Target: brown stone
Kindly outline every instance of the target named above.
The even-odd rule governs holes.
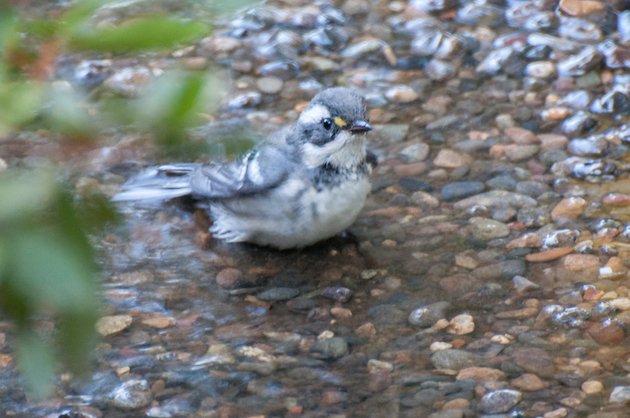
[[[562,264],[565,269],[572,271],[581,271],[589,269],[594,269],[599,268],[600,264],[599,258],[597,256],[588,254],[570,254],[565,256],[562,260]]]
[[[489,382],[494,382],[506,379],[505,378],[505,373],[501,370],[492,368],[484,367],[469,367],[460,370],[456,378],[458,380],[471,380],[482,383]]]
[[[541,390],[547,387],[549,384],[540,379],[537,375],[529,373],[525,373],[520,376],[514,379],[510,382],[511,386],[524,391],[534,391]]]
[[[417,163],[404,164],[400,164],[393,167],[395,173],[400,176],[416,176],[420,175],[424,173],[428,170],[428,165],[424,162],[415,162]]]
[[[630,195],[622,193],[610,193],[605,195],[602,201],[605,205],[614,206],[624,207],[630,205]]]
[[[580,197],[568,197],[561,200],[554,208],[551,213],[552,220],[556,221],[565,220],[573,220],[580,216],[584,211],[587,205],[586,200]]]
[[[447,149],[441,149],[438,154],[433,161],[433,164],[438,167],[445,168],[458,168],[469,164],[473,160],[469,155],[463,154],[453,150]]]
[[[574,248],[568,247],[560,247],[547,250],[541,252],[529,254],[525,257],[527,261],[532,262],[546,262],[555,260],[560,258],[572,252]]]
[[[625,333],[620,323],[616,321],[607,319],[603,321],[591,324],[587,329],[588,334],[598,343],[601,344],[612,345],[621,343],[625,337]]]
[[[536,135],[531,131],[520,127],[509,127],[504,130],[504,132],[514,143],[519,144],[530,144],[537,143],[538,139]]]
[[[153,315],[153,316],[146,318],[141,321],[143,324],[153,328],[161,329],[169,327],[175,325],[176,321],[175,318],[161,315]]]
[[[240,284],[242,276],[242,272],[240,270],[233,268],[225,268],[217,273],[216,277],[216,281],[219,286],[225,289],[231,289],[236,287]]]
[[[566,136],[558,134],[552,134],[546,133],[548,134],[539,134],[538,137],[540,141],[541,148],[546,150],[551,149],[562,149],[566,146],[568,142],[568,138]]]
[[[133,320],[130,315],[115,315],[111,316],[105,316],[99,319],[96,324],[96,328],[98,333],[105,336],[111,335],[122,331],[130,326]]]
[[[589,0],[561,0],[559,4],[560,10],[568,15],[577,17],[586,16],[593,14],[599,13],[605,10],[605,4],[599,1]]]

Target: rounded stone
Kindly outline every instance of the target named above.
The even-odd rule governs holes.
[[[476,217],[469,220],[471,233],[475,239],[486,241],[494,239],[508,236],[510,232],[509,227],[504,223],[494,220],[486,218]]]
[[[447,184],[442,188],[440,198],[445,201],[451,201],[467,197],[483,192],[485,189],[484,183],[477,181],[463,181],[459,182],[453,182]]]
[[[518,391],[509,389],[503,389],[494,391],[485,394],[480,401],[479,406],[482,411],[489,414],[498,414],[507,412],[521,401],[522,397],[522,393]]]

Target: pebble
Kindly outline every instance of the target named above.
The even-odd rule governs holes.
[[[464,198],[481,193],[486,189],[484,183],[476,181],[462,181],[460,182],[456,182],[448,183],[442,188],[440,196],[441,200],[446,201],[451,201],[460,199]]]
[[[440,301],[413,310],[409,315],[408,320],[409,324],[425,328],[431,326],[440,319],[444,318],[447,310],[451,307],[450,302],[444,301]]]
[[[604,390],[604,386],[601,381],[595,380],[586,380],[586,381],[582,383],[581,387],[582,391],[588,395],[592,395],[595,394],[600,393]]]
[[[532,207],[537,206],[537,201],[530,197],[522,194],[501,190],[494,190],[482,193],[476,195],[459,201],[454,204],[454,208],[460,210],[465,210],[471,207],[478,206],[491,207],[502,206],[506,205],[517,208]]]
[[[587,204],[586,200],[580,197],[569,197],[563,199],[552,209],[551,214],[552,220],[557,222],[567,220],[574,220],[579,217],[583,213],[586,208]]]
[[[599,259],[597,256],[589,254],[567,254],[562,260],[562,266],[568,270],[573,271],[581,271],[586,270],[595,269],[599,268],[600,264]]]
[[[617,321],[607,319],[600,322],[592,323],[587,329],[588,334],[599,344],[615,345],[621,343],[625,337],[625,332],[621,323]]]
[[[486,218],[474,217],[469,220],[469,223],[472,236],[476,239],[487,241],[498,238],[502,238],[507,236],[510,234],[510,230],[508,226],[501,222]]]
[[[460,370],[457,375],[456,380],[472,380],[478,383],[489,383],[494,382],[501,381],[505,379],[505,372],[497,369],[485,367],[468,367]]]
[[[467,155],[462,154],[456,151],[447,149],[441,149],[433,160],[433,164],[437,167],[453,169],[454,168],[458,168],[467,165],[471,162],[471,157]]]
[[[535,253],[528,254],[525,258],[528,262],[547,262],[551,261],[556,260],[564,256],[573,252],[573,248],[569,247],[559,247]]]
[[[260,91],[266,94],[277,94],[281,92],[284,86],[284,83],[281,78],[269,76],[271,77],[261,77],[256,81],[256,85]]]
[[[472,367],[478,364],[479,359],[476,355],[465,350],[453,349],[447,349],[443,350],[437,351],[431,355],[431,362],[435,368],[440,369],[460,370],[468,367]]]
[[[520,376],[510,381],[510,385],[520,390],[529,392],[534,391],[538,391],[546,388],[550,385],[544,381],[534,374],[529,373],[525,373]]]
[[[613,389],[609,397],[609,403],[624,403],[630,401],[630,386],[617,386],[613,388]]]
[[[505,413],[518,404],[522,399],[522,393],[518,391],[510,389],[502,389],[500,390],[492,391],[485,394],[480,400],[479,407],[484,413],[491,414]]]
[[[428,156],[430,149],[429,145],[425,143],[415,143],[407,146],[399,151],[399,155],[407,162],[415,162],[424,161]]]
[[[419,96],[411,87],[403,85],[399,85],[390,88],[386,91],[385,96],[390,102],[400,104],[404,104],[413,102],[417,100]]]
[[[107,336],[115,334],[120,332],[130,327],[134,319],[129,315],[114,315],[112,316],[105,316],[100,318],[96,323],[96,328],[97,332],[103,336]]]
[[[114,407],[126,410],[134,410],[146,407],[152,402],[153,396],[148,381],[143,379],[132,379],[124,382],[113,390],[112,391],[109,396],[109,403]]]
[[[267,302],[272,302],[283,301],[295,298],[300,294],[299,290],[294,288],[280,287],[275,288],[271,288],[257,294],[256,297],[258,299]]]
[[[342,358],[348,354],[349,350],[347,340],[341,337],[331,337],[333,338],[322,339],[318,339],[311,348],[311,350],[316,357],[328,360],[334,360]]]
[[[553,376],[555,372],[555,368],[553,358],[543,349],[536,347],[523,347],[515,349],[511,354],[511,357],[516,364],[518,366],[527,372],[538,376],[547,377]]]
[[[216,276],[215,280],[219,286],[225,289],[233,289],[239,287],[242,283],[242,277],[243,275],[241,271],[235,268],[226,268],[219,271]]]
[[[346,303],[351,299],[353,295],[353,291],[349,288],[337,286],[331,286],[323,289],[320,294],[324,297],[332,300],[339,303]]]
[[[528,64],[525,69],[525,72],[528,76],[540,79],[547,79],[552,78],[556,76],[556,67],[554,63],[550,61],[536,61]]]
[[[475,329],[475,325],[474,320],[472,316],[468,314],[461,314],[454,317],[449,321],[449,325],[446,330],[448,333],[458,335],[464,335],[472,333]]]

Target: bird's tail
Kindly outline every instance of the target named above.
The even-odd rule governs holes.
[[[174,164],[148,168],[143,172],[132,178],[125,183],[120,190],[111,200],[118,202],[127,201],[166,200],[191,194],[190,178],[191,174],[198,164],[190,163],[184,163],[182,164]]]

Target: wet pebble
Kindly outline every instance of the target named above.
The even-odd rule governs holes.
[[[133,322],[133,318],[129,315],[114,315],[112,316],[106,316],[102,317],[98,320],[96,324],[96,328],[99,334],[103,336],[107,336],[115,334],[120,332],[128,328]]]
[[[215,279],[219,286],[225,289],[233,289],[240,286],[242,283],[242,279],[243,275],[241,271],[235,268],[225,268],[218,272]]]
[[[512,408],[518,404],[522,399],[522,393],[518,391],[510,389],[502,389],[500,390],[492,391],[485,394],[480,400],[479,407],[483,412],[490,414],[495,414],[508,412]]]
[[[408,322],[412,325],[425,328],[431,326],[440,319],[444,318],[447,310],[451,307],[450,302],[444,301],[439,301],[413,310],[408,317]]]
[[[390,102],[403,104],[412,102],[418,100],[419,96],[411,87],[404,85],[401,85],[392,87],[385,92],[385,96]]]
[[[349,351],[346,339],[339,337],[331,337],[333,338],[319,339],[312,346],[311,350],[316,357],[328,360],[335,360],[347,355]]]
[[[321,294],[324,297],[340,303],[345,303],[349,301],[353,296],[353,292],[351,289],[344,287],[334,287],[333,286],[322,289]]]
[[[472,315],[466,314],[461,314],[452,318],[449,322],[449,324],[446,330],[448,333],[458,335],[465,335],[474,332],[475,328],[475,324]]]
[[[574,220],[582,214],[586,208],[587,203],[585,199],[580,197],[569,197],[562,200],[552,209],[551,214],[552,219],[556,222],[566,220]]]
[[[285,287],[277,287],[275,288],[271,288],[257,294],[256,297],[258,299],[267,302],[272,302],[283,301],[295,298],[301,293],[298,289]]]
[[[607,319],[600,322],[594,323],[589,326],[587,330],[588,334],[596,341],[600,344],[604,344],[615,345],[621,343],[625,337],[625,332],[621,323],[617,321]]]
[[[456,200],[475,195],[484,191],[485,186],[482,182],[474,181],[463,181],[459,182],[454,182],[446,184],[442,189],[440,196],[441,200],[447,201],[451,201]]]
[[[549,61],[536,61],[528,64],[525,69],[525,72],[528,76],[541,79],[548,79],[556,76],[556,67],[554,63]]]
[[[269,76],[271,77],[261,77],[256,81],[256,85],[260,91],[266,94],[276,94],[283,90],[283,82],[281,78],[275,77]]]
[[[548,387],[548,383],[547,383],[534,374],[529,373],[525,373],[520,376],[510,381],[510,385],[520,390],[529,392],[536,391],[544,389]]]
[[[122,383],[121,385],[114,389],[112,391],[109,396],[109,403],[114,407],[127,410],[134,410],[148,406],[152,402],[153,396],[148,381],[143,379],[132,379]]]
[[[415,144],[409,145],[399,151],[399,155],[407,162],[416,162],[425,160],[429,154],[430,148],[427,144],[423,143],[417,143]]]
[[[603,384],[600,381],[596,380],[588,380],[584,382],[583,382],[581,386],[582,391],[588,395],[596,394],[602,392],[604,388]]]
[[[613,388],[608,400],[611,403],[617,403],[626,402],[630,401],[630,386],[617,386]]]
[[[434,160],[433,159],[433,164],[438,167],[451,169],[456,168],[462,167],[469,164],[471,161],[471,157],[453,150],[442,148],[438,153]]]
[[[445,349],[434,353],[431,357],[431,362],[435,368],[440,369],[458,370],[477,365],[480,359],[474,354],[464,350],[454,349]]]
[[[469,220],[469,223],[472,236],[476,239],[486,241],[498,238],[506,237],[510,232],[509,228],[505,223],[490,219],[478,217],[474,217]]]

